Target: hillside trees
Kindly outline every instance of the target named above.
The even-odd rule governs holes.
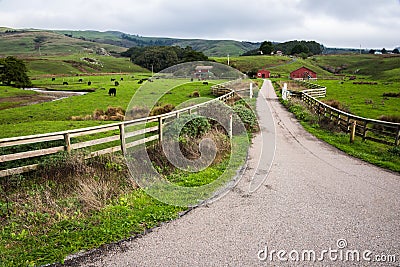
[[[273,42],[268,41],[264,41],[261,45],[260,48],[260,52],[261,50],[264,55],[269,55],[274,51],[274,47],[272,43]]]
[[[11,56],[4,58],[0,58],[0,82],[6,85],[12,85],[13,82],[15,86],[20,88],[33,86],[27,74],[27,68],[24,61]]]
[[[153,46],[149,47],[133,47],[124,52],[120,54],[126,57],[130,57],[133,63],[148,69],[153,69],[153,71],[158,72],[164,69],[177,64],[186,62],[197,61],[207,61],[208,57],[201,52],[197,52],[190,47],[183,48],[175,46]]]

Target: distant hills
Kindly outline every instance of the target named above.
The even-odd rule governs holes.
[[[202,52],[208,56],[225,56],[229,55],[236,56],[240,55],[248,51],[259,48],[260,43],[243,42],[231,40],[214,40],[192,39],[182,39],[158,37],[145,37],[137,35],[131,35],[116,31],[98,32],[100,31],[76,31],[64,30],[58,31],[27,29],[18,29],[0,28],[0,55],[15,54],[35,54],[40,53],[45,54],[68,53],[77,53],[87,49],[96,50],[100,48],[104,48],[108,51],[118,53],[125,51],[130,47],[139,46],[152,46],[156,45],[167,46],[178,46],[183,47],[190,46],[195,50]]]
[[[260,42],[244,42],[232,40],[216,40],[194,39],[186,39],[159,37],[146,37],[138,35],[132,35],[117,31],[109,31],[103,32],[86,30],[82,31],[66,30],[60,30],[14,29],[0,27],[0,55],[46,55],[63,54],[80,53],[86,50],[100,51],[105,50],[112,54],[118,54],[132,47],[155,46],[176,46],[185,47],[190,46],[195,50],[201,52],[210,57],[223,57],[228,55],[233,56],[238,56],[250,51],[258,50],[261,44]],[[359,53],[360,49],[344,48],[332,48],[324,47],[323,54]],[[369,53],[365,49],[361,53]],[[280,43],[272,42],[276,45]]]

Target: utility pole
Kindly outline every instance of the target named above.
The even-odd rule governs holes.
[[[230,64],[230,55],[228,53],[227,58],[228,56],[228,60],[227,63],[229,67]]]

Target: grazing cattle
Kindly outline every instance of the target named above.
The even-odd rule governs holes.
[[[78,82],[83,82],[83,79],[79,79]]]
[[[55,78],[53,76],[52,81],[55,81]]]
[[[63,82],[63,85],[68,85],[68,82]]]
[[[115,78],[111,78],[111,82],[116,80],[115,79]]]
[[[208,82],[203,82],[203,85],[208,85]]]
[[[138,83],[138,84],[142,84],[143,82],[143,80],[139,80]]]
[[[114,95],[112,96],[116,96],[116,88],[110,88],[108,92],[109,96]]]
[[[123,81],[125,79],[121,77],[120,80]]]
[[[92,84],[91,81],[88,81],[88,86],[90,86]]]
[[[119,82],[117,81],[115,81],[115,86],[119,86]]]

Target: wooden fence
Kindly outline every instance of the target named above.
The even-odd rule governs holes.
[[[233,97],[235,93],[232,89],[227,93],[213,100],[161,115],[143,118],[99,126],[52,133],[34,135],[0,139],[0,148],[12,148],[23,145],[40,144],[46,142],[50,142],[50,147],[42,149],[35,149],[27,151],[0,155],[0,163],[4,163],[17,160],[24,160],[54,154],[63,151],[69,152],[73,150],[92,147],[113,142],[118,142],[118,145],[105,148],[91,152],[87,157],[92,157],[114,152],[121,151],[125,153],[127,148],[129,148],[156,140],[162,140],[162,131],[164,124],[168,118],[178,117],[182,114],[196,112],[198,108],[214,101],[225,101]],[[38,163],[27,165],[0,170],[0,177],[3,177],[23,173],[37,169]],[[101,133],[105,133],[111,136],[75,143],[71,142],[72,138],[82,137]],[[132,126],[132,131],[125,131]],[[144,127],[149,124],[154,126]],[[133,140],[129,142],[126,140]]]
[[[358,116],[348,113],[332,107],[316,99],[318,98],[326,96],[326,88],[318,85],[305,82],[301,83],[305,83],[307,88],[314,88],[312,89],[302,90],[300,97],[303,102],[307,104],[310,109],[314,110],[317,115],[321,118],[322,117],[327,118],[336,123],[344,132],[350,133],[351,127],[355,121],[355,134],[362,137],[363,140],[369,140],[385,144],[398,146],[400,138],[400,123],[395,123],[384,121],[371,119]]]

